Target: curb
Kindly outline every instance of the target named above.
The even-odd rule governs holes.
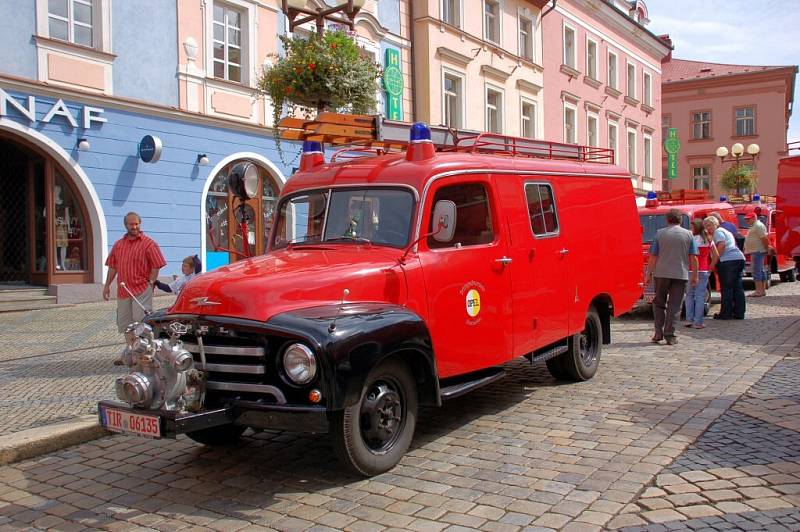
[[[5,465],[62,449],[112,434],[100,426],[96,415],[86,415],[74,418],[68,421],[29,429],[8,435],[0,436],[0,465]]]

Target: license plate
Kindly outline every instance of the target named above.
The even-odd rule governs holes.
[[[102,408],[103,414],[101,424],[107,429],[114,432],[134,434],[151,438],[161,438],[161,427],[160,418],[157,416],[146,415],[108,408]]]

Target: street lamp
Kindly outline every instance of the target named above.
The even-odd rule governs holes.
[[[737,168],[740,166],[742,159],[751,161],[754,168],[756,159],[760,151],[759,145],[754,143],[747,145],[746,151],[743,144],[737,142],[732,145],[729,152],[727,147],[723,146],[717,147],[716,154],[720,159],[721,163],[734,163]],[[740,189],[739,184],[739,178],[737,175],[737,195]],[[745,157],[745,150],[747,154]]]
[[[338,0],[337,5],[325,9],[321,8],[317,8],[313,10],[306,8],[306,0],[282,0],[282,8],[289,20],[289,29],[291,33],[295,27],[311,21],[315,21],[318,35],[322,35],[326,19],[338,23],[347,25],[351,31],[354,29],[354,19],[364,4],[366,0],[349,0],[342,2]],[[345,17],[334,16],[338,13],[342,13]],[[300,18],[300,15],[307,15]]]

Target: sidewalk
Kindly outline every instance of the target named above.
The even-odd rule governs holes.
[[[123,338],[116,330],[115,317],[116,301],[81,304],[70,307],[0,314],[0,436],[95,413],[97,400],[114,398],[113,384],[116,376],[124,373],[124,368],[112,366],[112,362],[123,346]],[[155,298],[154,307],[159,308],[172,304],[173,295]]]

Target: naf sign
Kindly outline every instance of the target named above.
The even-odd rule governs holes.
[[[31,123],[49,123],[58,116],[73,128],[81,127],[85,129],[91,128],[92,123],[104,123],[108,121],[103,115],[104,109],[90,106],[83,106],[79,113],[75,116],[60,97],[55,103],[39,102],[39,109],[46,112],[41,120],[36,119],[37,103],[35,96],[27,96],[27,106],[0,88],[0,118],[8,117],[10,108],[14,109],[16,114],[23,116]]]

